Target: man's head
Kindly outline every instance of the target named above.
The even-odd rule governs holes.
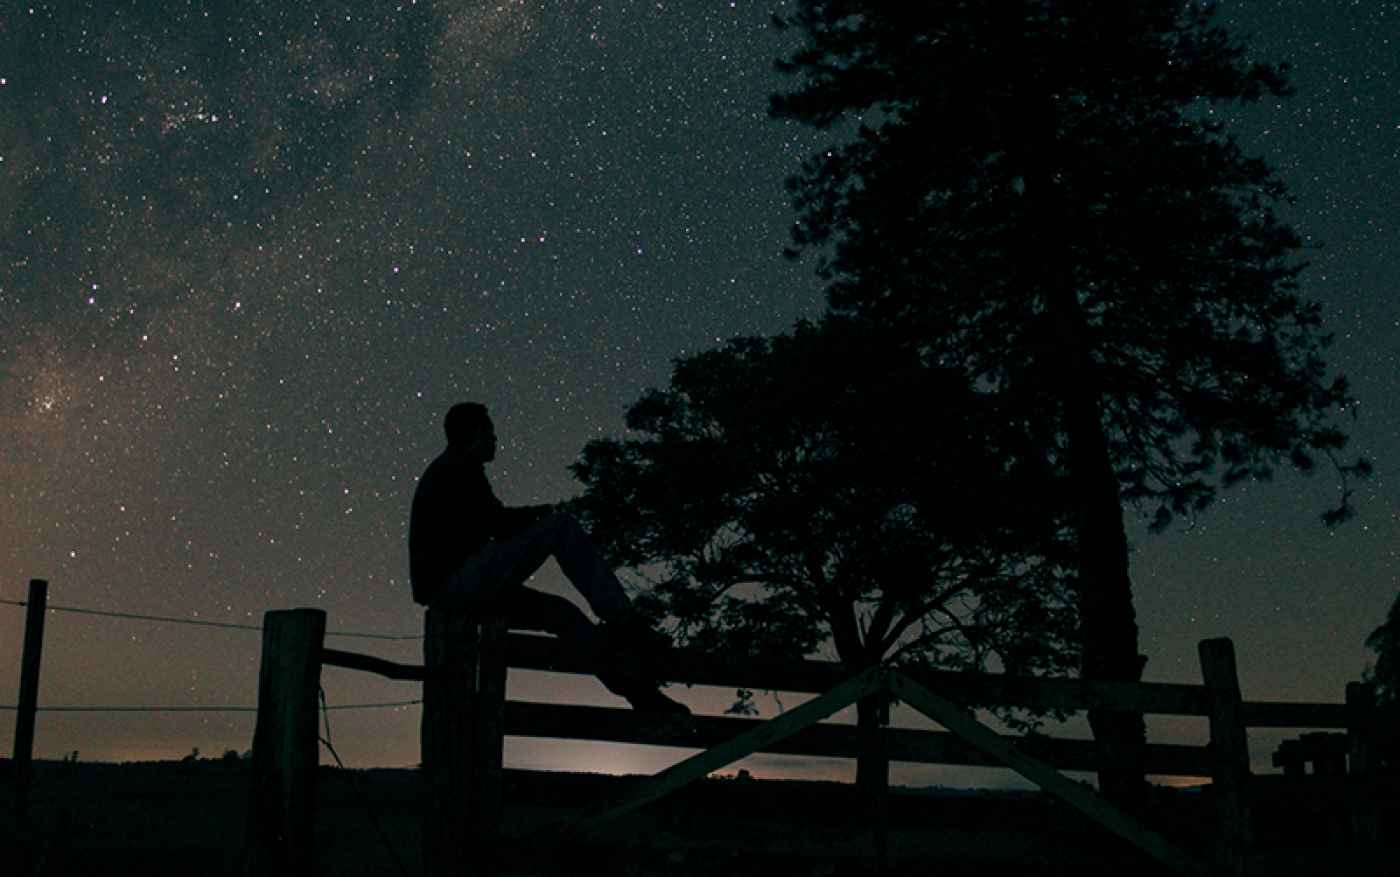
[[[484,462],[494,459],[496,448],[496,434],[486,406],[476,402],[462,402],[451,407],[444,418],[444,430],[450,447],[466,454],[472,458]]]

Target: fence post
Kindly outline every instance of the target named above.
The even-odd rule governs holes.
[[[1241,698],[1233,642],[1227,638],[1202,640],[1197,646],[1210,707],[1210,747],[1212,759],[1212,791],[1216,804],[1219,833],[1217,851],[1220,873],[1224,875],[1240,875],[1244,873],[1251,837],[1248,785],[1250,772],[1246,729],[1242,721]]]
[[[13,761],[16,774],[16,788],[20,812],[25,812],[31,768],[38,685],[47,597],[47,580],[33,579],[29,583],[25,630],[22,652],[19,699],[14,738]]]
[[[1351,682],[1346,685],[1345,694],[1348,717],[1347,736],[1348,740],[1347,801],[1354,841],[1361,844],[1374,844],[1380,841],[1379,817],[1374,796],[1375,770],[1376,772],[1374,686],[1361,682]]]
[[[494,856],[503,805],[503,786],[504,708],[508,669],[506,650],[508,626],[504,616],[490,616],[481,621],[477,677],[477,700],[475,709],[474,788],[477,812],[474,826],[480,846]]]
[[[314,873],[314,814],[316,769],[318,762],[317,702],[326,616],[319,608],[265,612],[258,698],[258,710],[253,743],[253,785],[246,831],[244,872],[249,875],[305,876]]]
[[[475,689],[474,676],[479,644],[477,624],[467,614],[429,608],[425,617],[423,709],[421,729],[421,767],[424,790],[423,855],[427,877],[465,877],[475,871],[469,860],[471,811],[469,792]]]
[[[14,804],[20,837],[26,839],[32,836],[29,821],[29,804],[32,775],[32,756],[38,686],[47,598],[47,580],[33,579],[29,583],[25,630],[22,652],[19,698],[14,737],[12,768],[14,775]],[[26,845],[23,858],[18,864],[22,872],[27,872],[29,867],[28,856],[29,850]]]

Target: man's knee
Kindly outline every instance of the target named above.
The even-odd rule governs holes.
[[[541,630],[561,637],[577,638],[589,635],[594,626],[587,616],[572,602],[564,597],[522,586],[511,595],[509,601],[509,610],[512,626],[518,629]]]
[[[561,543],[575,543],[588,541],[589,537],[582,525],[574,515],[566,511],[555,511],[542,518],[539,525],[548,531],[554,539]]]

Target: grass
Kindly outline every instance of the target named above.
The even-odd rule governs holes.
[[[854,788],[834,783],[709,778],[584,837],[568,837],[557,830],[573,814],[585,813],[621,791],[628,779],[601,775],[508,771],[500,861],[502,874],[727,875],[791,874],[818,877],[869,872],[874,859],[873,832]],[[238,873],[249,793],[248,763],[205,759],[193,763],[89,764],[42,762],[35,765],[30,833],[22,830],[6,794],[2,846],[13,851],[27,838],[45,874],[129,874],[213,877]],[[1013,869],[1020,875],[1156,874],[1146,857],[1060,803],[1032,793],[894,789],[886,827],[890,873],[987,874]],[[410,770],[322,770],[318,776],[317,851],[319,873],[328,875],[421,875],[418,774]],[[1288,872],[1346,831],[1336,795],[1319,794],[1317,784],[1300,796],[1277,782],[1256,806],[1258,840]],[[1181,846],[1205,856],[1212,824],[1209,794],[1160,789],[1149,818],[1153,827]]]

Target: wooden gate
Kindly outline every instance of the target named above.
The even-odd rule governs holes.
[[[585,829],[630,812],[757,751],[856,758],[869,743],[853,727],[820,721],[866,697],[896,698],[946,728],[944,732],[881,728],[878,757],[904,761],[1009,767],[1163,864],[1181,873],[1204,873],[1208,866],[1060,770],[1094,770],[1103,762],[1094,742],[999,734],[979,721],[964,704],[1082,710],[1090,707],[1209,718],[1210,745],[1144,744],[1142,762],[1148,774],[1211,776],[1216,810],[1216,842],[1209,852],[1211,873],[1241,875],[1250,861],[1249,764],[1246,727],[1346,728],[1352,774],[1365,769],[1380,716],[1349,686],[1347,704],[1255,703],[1241,701],[1232,643],[1224,638],[1199,643],[1204,685],[1043,678],[877,666],[854,674],[838,663],[815,661],[718,660],[677,650],[657,665],[659,676],[679,683],[814,693],[818,697],[768,721],[697,715],[688,731],[669,736],[639,733],[635,712],[618,709],[507,701],[504,682],[505,667],[587,674],[597,669],[550,638],[505,632],[501,624],[448,616],[429,620],[424,667],[322,648],[325,617],[319,609],[267,613],[253,758],[255,778],[249,825],[250,862],[262,863],[260,873],[291,873],[310,859],[316,754],[315,695],[322,663],[369,671],[392,678],[424,681],[423,755],[427,784],[425,836],[430,874],[490,873],[480,854],[490,849],[501,804],[501,740],[505,734],[652,744],[702,750],[569,822],[568,828]],[[1378,839],[1373,796],[1353,797],[1356,838],[1363,846]],[[1373,779],[1357,776],[1358,787]]]

